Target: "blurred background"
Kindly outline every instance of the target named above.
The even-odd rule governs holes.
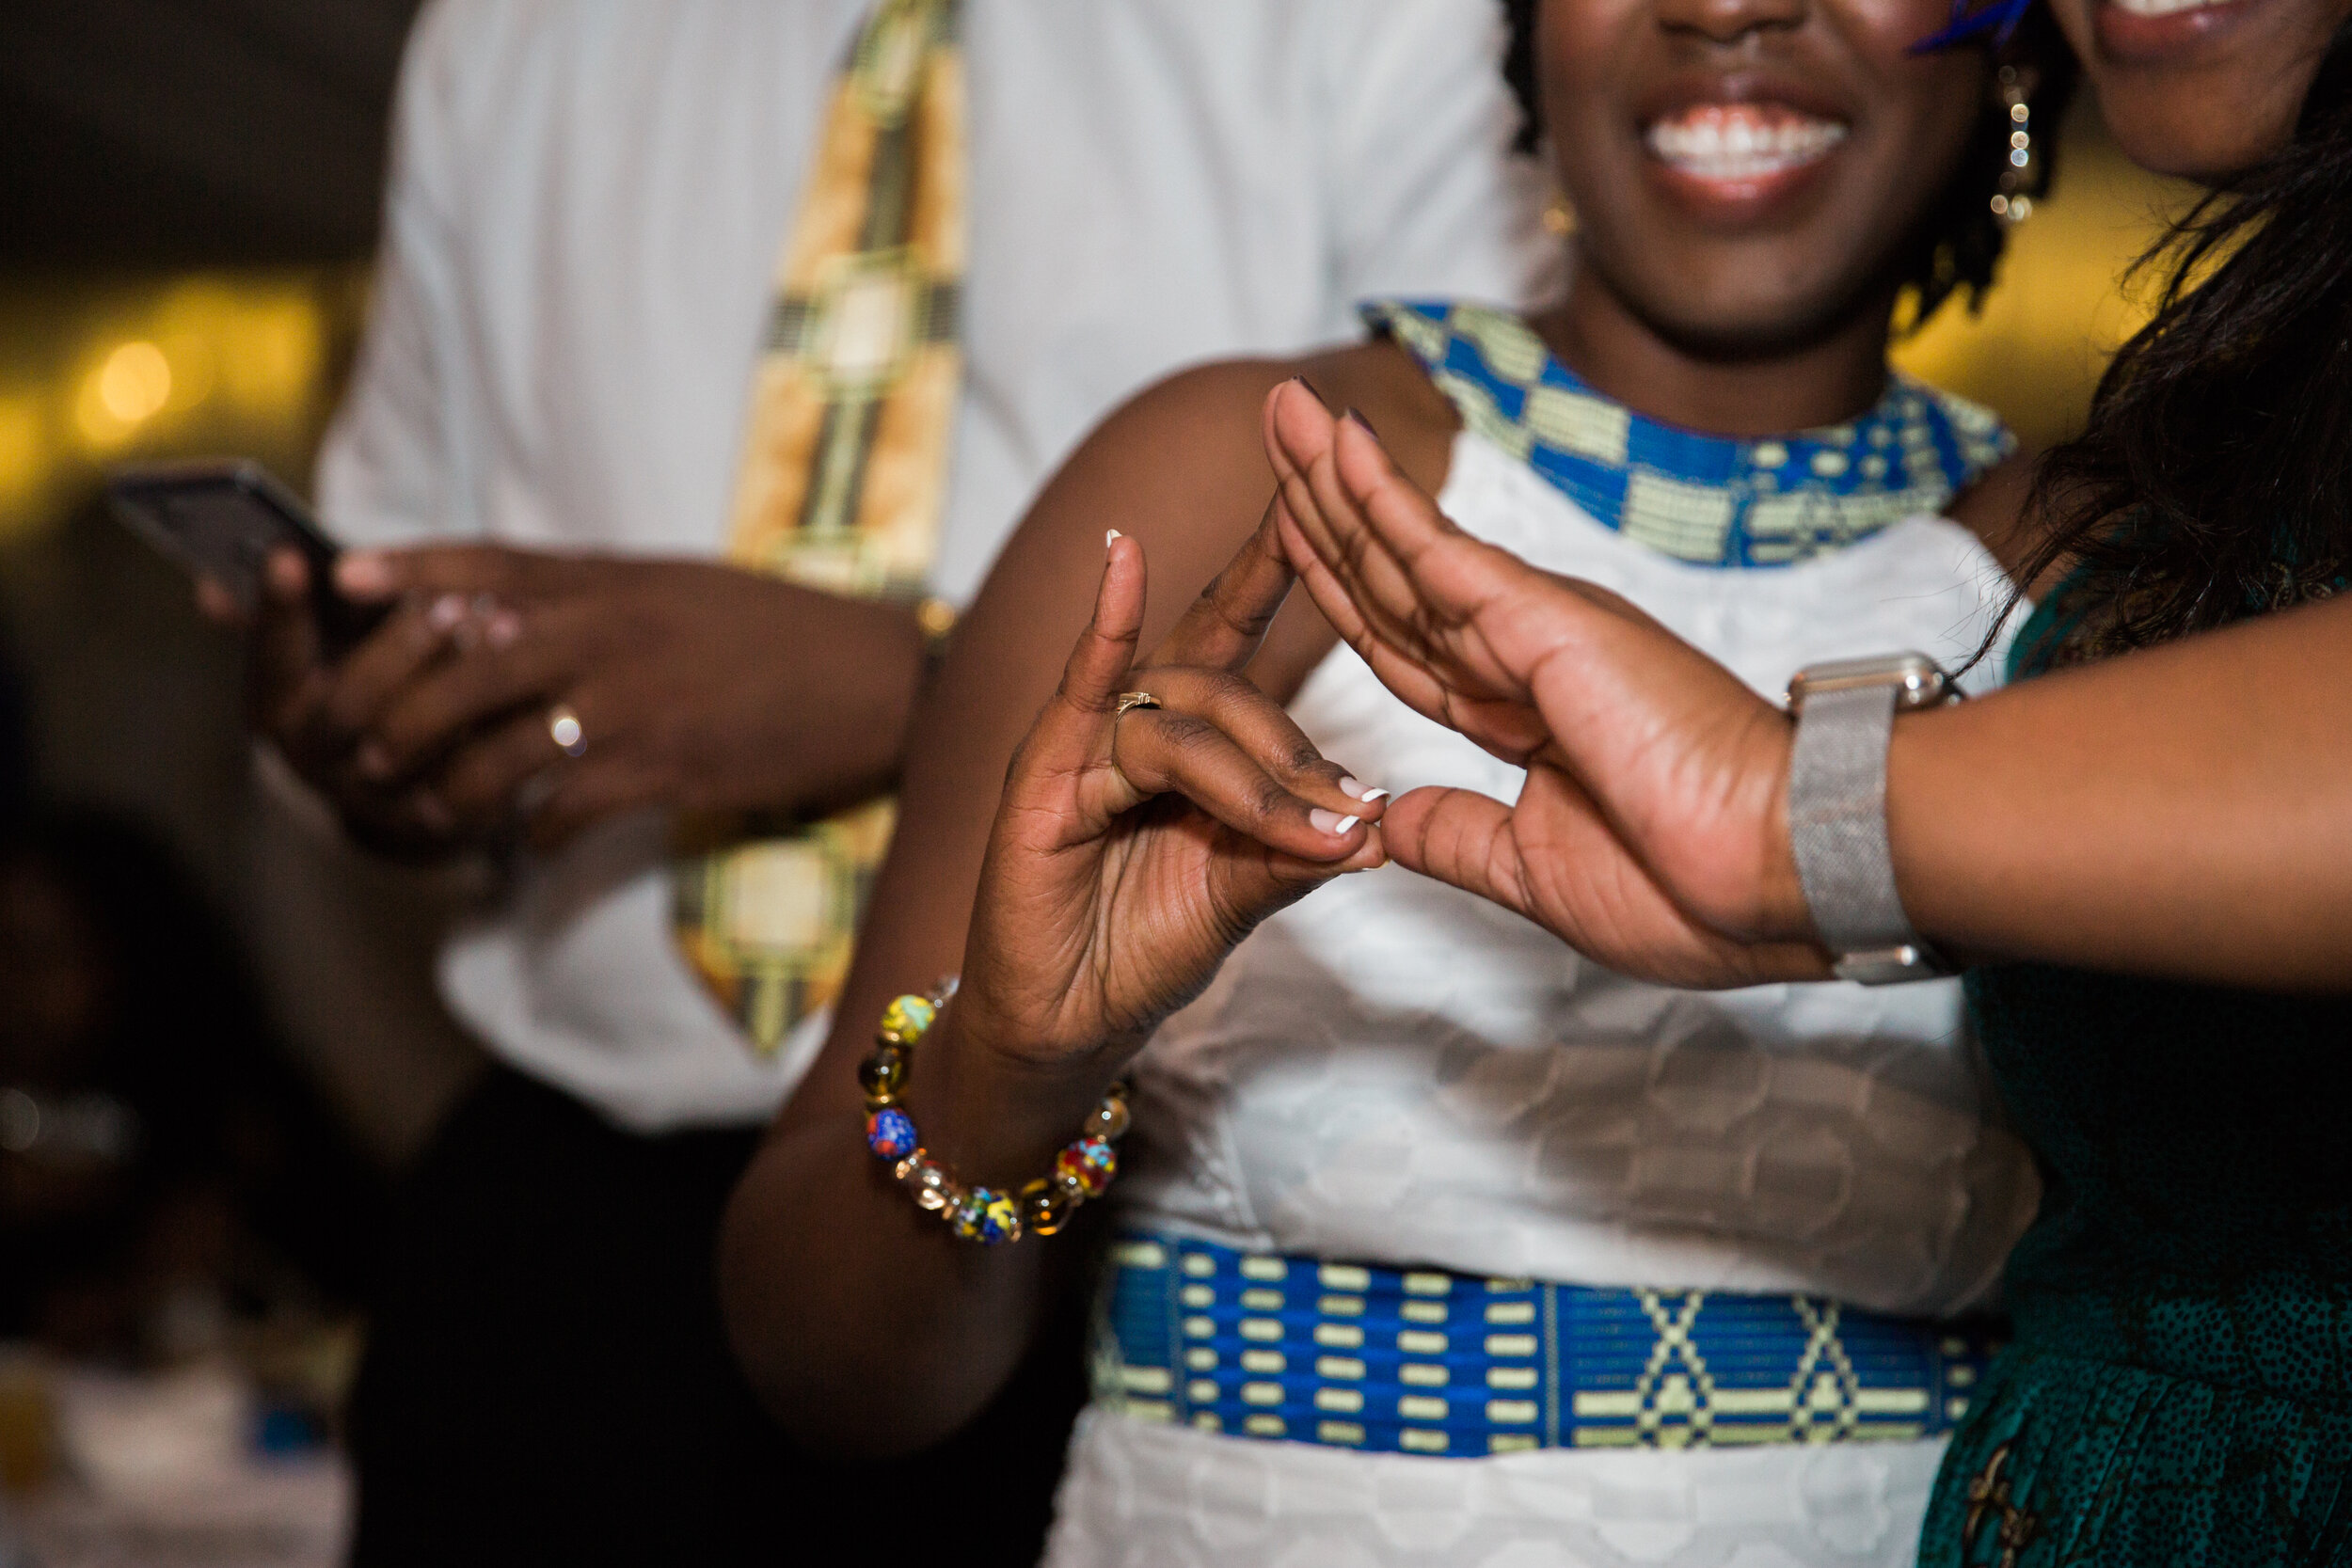
[[[323,950],[294,895],[257,900],[253,889],[310,874],[241,733],[239,647],[196,617],[184,577],[122,532],[95,501],[104,467],[120,459],[224,453],[257,456],[302,490],[365,312],[390,86],[415,0],[0,0],[0,1564],[332,1561],[347,1497],[332,1441],[362,1333],[367,1250],[384,1182],[464,1081],[472,1062],[423,983],[437,890],[366,866],[382,927],[364,967]],[[1997,407],[2030,442],[2060,440],[2078,421],[2106,355],[2139,320],[2114,282],[2176,196],[2122,164],[2086,101],[2061,131],[2056,190],[2016,232],[2001,283],[1975,317],[1952,306],[1902,347],[1907,369]]]
[[[325,1070],[319,1004],[252,960],[282,945],[258,939],[245,914],[265,832],[240,729],[238,647],[195,617],[184,578],[125,535],[93,502],[103,467],[124,457],[247,451],[302,481],[363,316],[391,83],[414,0],[8,0],[0,6],[0,1565],[328,1563],[339,1558],[349,1488],[332,1444],[364,1328],[358,1312],[386,1173],[429,1113],[371,1112],[366,1092]],[[428,1022],[409,1037],[448,1046]]]

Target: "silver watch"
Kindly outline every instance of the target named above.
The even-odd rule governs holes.
[[[1870,986],[1948,975],[1953,971],[1913,927],[1896,888],[1885,817],[1887,758],[1893,720],[1898,713],[1936,706],[1962,696],[1947,673],[1924,654],[1906,653],[1810,665],[1791,678],[1787,705],[1797,721],[1788,800],[1793,849],[1801,883],[1816,929],[1834,955],[1836,976]]]

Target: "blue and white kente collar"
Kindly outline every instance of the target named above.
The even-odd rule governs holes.
[[[1539,335],[1516,314],[1470,304],[1376,301],[1361,307],[1365,321],[1410,352],[1457,408],[1469,429],[1519,459],[1605,526],[1672,558],[1701,565],[1749,567],[1788,565],[1856,543],[1907,515],[1937,513],[1955,495],[2016,449],[2013,437],[1991,411],[1894,372],[1878,404],[1853,422],[1773,437],[1740,438],[1708,435],[1649,420],[1589,387],[1551,355]]]

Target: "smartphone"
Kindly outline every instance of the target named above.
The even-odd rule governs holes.
[[[106,492],[114,513],[127,527],[195,575],[216,580],[248,609],[259,600],[264,563],[274,549],[290,546],[300,552],[309,569],[314,609],[323,639],[331,655],[349,650],[381,621],[390,606],[355,603],[335,591],[332,573],[341,549],[291,490],[256,461],[232,459],[120,467],[110,474]]]

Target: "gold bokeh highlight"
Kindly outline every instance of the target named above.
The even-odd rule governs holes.
[[[150,341],[135,340],[116,345],[85,381],[76,418],[86,439],[98,451],[107,451],[165,407],[170,400],[172,382],[170,364],[161,349]]]
[[[125,460],[219,454],[257,456],[299,487],[307,485],[311,452],[337,391],[339,361],[356,335],[365,297],[365,269],[343,268],[160,278],[19,280],[0,289],[0,540],[40,529],[63,515],[96,488],[107,465]]]

